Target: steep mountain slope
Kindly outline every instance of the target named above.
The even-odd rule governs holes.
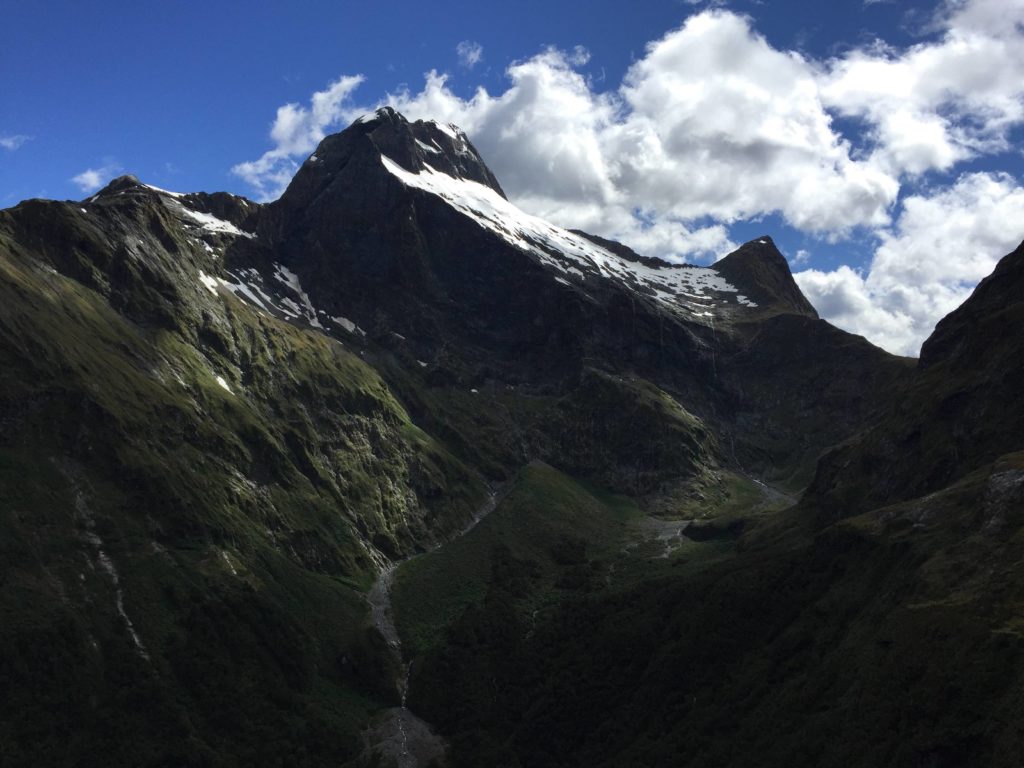
[[[662,567],[654,560],[633,563],[644,576],[620,577],[629,564],[620,560],[608,581],[606,556],[590,549],[575,568],[594,574],[553,605],[530,603],[536,568],[494,547],[483,596],[453,622],[445,638],[414,665],[412,706],[449,736],[456,765],[532,766],[715,765],[744,766],[1016,766],[1024,749],[1022,719],[1024,571],[1019,554],[1024,541],[1024,464],[1019,453],[927,499],[841,523],[808,537],[770,525],[744,535],[739,553],[706,562],[695,546],[678,550]],[[427,586],[445,581],[432,575]]]
[[[411,560],[398,571],[397,618],[415,662],[410,697],[448,735],[464,764],[523,754],[523,764],[573,764],[536,733],[555,706],[576,717],[559,686],[540,696],[526,670],[569,658],[578,648],[582,617],[596,611],[596,659],[618,658],[627,636],[654,657],[653,642],[698,660],[721,638],[765,652],[789,618],[838,582],[844,608],[851,589],[825,564],[835,556],[854,570],[865,563],[843,553],[851,534],[807,538],[811,507],[778,517],[791,499],[760,481],[802,489],[822,451],[874,425],[914,375],[912,365],[818,319],[770,238],[758,238],[709,268],[668,264],[594,236],[557,227],[517,210],[460,130],[382,110],[321,143],[278,202],[263,206],[225,193],[179,195],[123,176],[84,202],[27,201],[0,214],[0,612],[0,732],[7,764],[150,765],[343,765],[363,752],[366,722],[398,701],[396,658],[372,623],[364,596],[380,567],[429,550],[463,532],[499,483],[504,492],[496,513],[453,548]],[[674,612],[661,593],[699,615],[708,633],[695,640],[674,619],[650,625],[655,611]],[[480,692],[478,681],[501,665],[524,673],[517,690]],[[656,679],[632,669],[634,704],[661,690]],[[607,761],[648,759],[622,736]],[[799,586],[771,594],[777,567]],[[725,687],[715,713],[736,705],[736,687]],[[453,695],[479,706],[464,722]],[[720,598],[703,608],[696,604],[722,580]],[[506,718],[536,693],[536,711]],[[608,688],[592,699],[619,714]],[[773,607],[783,617],[762,626],[755,620]],[[693,685],[713,690],[710,674]]]
[[[327,314],[348,317],[375,342],[378,369],[401,392],[417,421],[503,474],[536,457],[621,490],[644,493],[699,469],[675,464],[664,450],[636,465],[638,445],[628,441],[599,465],[576,455],[579,442],[564,426],[597,407],[602,421],[630,411],[639,399],[635,387],[622,385],[616,396],[605,385],[600,403],[592,403],[594,372],[605,382],[637,382],[660,391],[703,424],[692,438],[699,444],[702,431],[728,437],[728,448],[718,445],[717,457],[781,477],[808,475],[818,452],[844,437],[878,408],[907,370],[903,362],[816,319],[770,239],[755,240],[710,269],[644,259],[621,245],[555,227],[515,209],[504,197],[466,137],[449,126],[409,121],[387,108],[324,141],[300,170],[281,200],[270,206],[257,230],[278,241],[274,256],[309,287],[311,302]],[[491,405],[467,421],[452,393],[476,389]],[[777,373],[764,387],[749,387],[749,359]],[[816,349],[815,376],[791,362],[805,345]],[[637,485],[625,480],[638,472],[648,479]],[[626,420],[616,427],[621,435],[631,431]],[[759,423],[748,428],[751,413],[761,414]],[[795,451],[785,438],[801,435]],[[754,339],[774,322],[768,338]],[[758,293],[761,305],[742,292]]]
[[[796,314],[818,319],[817,313],[801,292],[790,274],[788,263],[775,246],[770,237],[764,236],[749,243],[715,263],[714,269],[750,295],[762,308],[785,314]]]
[[[320,333],[308,333],[237,300],[203,271],[218,271],[218,253],[245,234],[193,207],[201,198],[172,199],[124,179],[84,205],[33,201],[0,214],[0,507],[4,622],[0,622],[0,733],[6,764],[84,764],[85,757],[114,764],[202,764],[265,759],[279,748],[290,757],[309,729],[318,734],[299,753],[313,763],[357,749],[358,721],[391,686],[386,660],[365,632],[361,594],[384,552],[394,554],[461,526],[482,493],[480,480],[416,427],[371,368]]]
[[[916,374],[907,392],[894,402],[876,427],[837,449],[820,464],[810,494],[825,513],[836,516],[859,512],[940,490],[961,477],[1007,453],[1020,449],[1024,425],[1024,400],[1020,396],[1020,383],[1024,374],[1024,359],[1019,330],[1024,322],[1024,244],[1000,261],[992,275],[983,280],[963,305],[941,321],[924,345]]]
[[[547,557],[500,537],[476,572],[490,570],[477,599],[443,626],[443,638],[428,645],[414,669],[413,705],[450,737],[456,765],[607,766],[635,765],[824,766],[1017,766],[1024,754],[1024,636],[1020,618],[1024,609],[1024,448],[1015,383],[1020,379],[1020,249],[1006,257],[966,304],[943,321],[925,347],[918,374],[884,419],[822,458],[811,492],[793,509],[751,522],[730,554],[708,549],[703,537],[666,555],[612,558],[597,548],[581,549],[569,572],[579,575],[554,603],[543,574]],[[464,565],[436,558],[409,570],[403,601],[431,595]],[[418,642],[425,626],[410,608],[409,637]],[[487,539],[461,545],[478,560]],[[900,440],[906,434],[924,434],[921,449]]]
[[[444,638],[429,645],[415,668],[413,705],[449,736],[458,765],[605,766],[635,765],[1017,766],[1024,752],[1024,639],[1020,618],[1024,605],[1024,453],[1016,383],[1020,377],[1020,249],[1007,256],[961,308],[942,321],[926,346],[916,375],[883,419],[821,459],[811,491],[796,508],[753,522],[730,555],[709,554],[700,542],[668,552],[667,564],[625,556],[609,562],[607,553],[584,549],[573,567],[588,575],[556,603],[537,601],[550,588],[536,575],[545,557],[513,549],[523,561],[510,568],[508,552],[491,544],[490,573],[479,598],[444,627]],[[427,595],[461,566],[438,559],[409,571],[406,600]],[[410,621],[410,638],[423,631],[421,621]]]

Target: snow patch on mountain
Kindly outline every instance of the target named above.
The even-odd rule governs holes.
[[[442,154],[441,150],[434,146],[427,144],[423,142],[416,138],[416,144],[423,150],[429,153],[434,154]]]
[[[252,305],[262,312],[272,313],[274,309],[278,309],[273,298],[262,289],[262,277],[256,269],[241,269],[236,272],[227,271],[228,276],[233,280],[226,280],[218,277],[218,282],[230,292],[242,300]]]
[[[199,271],[199,280],[215,297],[217,294],[217,287],[218,283],[217,279],[207,275],[204,271]]]
[[[433,120],[427,121],[427,122],[441,132],[447,135],[456,142],[462,141],[462,132],[458,127],[450,123],[443,123]]]
[[[242,230],[230,222],[218,218],[210,214],[197,212],[178,202],[178,206],[182,214],[201,229],[206,232],[213,234],[239,236],[251,239],[255,238],[254,234]]]
[[[170,196],[174,198],[180,198],[184,196],[184,193],[174,192],[170,191],[157,187],[153,185],[143,183],[142,186],[158,193]]]
[[[327,334],[333,333],[332,329],[325,327],[319,318],[323,317],[350,334],[364,336],[366,332],[350,319],[342,316],[331,317],[324,311],[316,308],[304,290],[297,275],[285,266],[274,263],[273,279],[270,284],[256,268],[226,270],[227,278],[213,278],[200,271],[200,282],[212,293],[216,294],[218,285],[261,312],[276,316],[292,322],[300,321]]]
[[[357,333],[365,337],[365,331],[352,321],[344,317],[339,316],[330,318],[332,322],[338,325],[350,333]]]
[[[514,246],[536,257],[541,263],[584,282],[591,277],[615,280],[629,286],[638,293],[649,296],[675,311],[684,310],[692,317],[703,318],[715,300],[721,305],[757,307],[714,269],[682,265],[651,266],[626,260],[585,238],[523,212],[492,189],[480,183],[450,176],[427,165],[421,173],[411,173],[382,154],[381,161],[386,170],[406,185],[438,196],[454,208]]]
[[[311,326],[324,330],[323,326],[317,318],[318,312],[312,304],[308,296],[302,289],[298,276],[283,265],[274,264],[275,278],[289,288],[300,300],[301,306],[287,296],[281,300],[298,316],[304,316]]]

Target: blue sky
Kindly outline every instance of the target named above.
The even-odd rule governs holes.
[[[515,202],[532,213],[620,239],[646,253],[706,262],[744,241],[768,232],[791,261],[803,289],[827,318],[895,352],[914,354],[936,320],[960,303],[1001,256],[1024,238],[1024,160],[1021,153],[1024,84],[1024,0],[959,0],[955,2],[696,2],[663,0],[511,3],[225,2],[44,2],[3,2],[0,46],[0,207],[30,197],[79,198],[120,172],[172,190],[225,190],[271,200],[321,135],[342,129],[357,113],[390,102],[412,117],[433,117],[458,123],[468,132]]]

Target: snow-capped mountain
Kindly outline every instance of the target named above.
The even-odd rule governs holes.
[[[1016,637],[1012,599],[988,600],[996,576],[967,565],[991,557],[1015,585],[1010,542],[1020,524],[1019,398],[1020,250],[925,344],[922,363],[894,357],[818,318],[770,237],[758,237],[709,267],[665,263],[603,238],[555,226],[516,208],[461,129],[381,109],[319,143],[278,202],[258,204],[236,195],[170,192],[125,175],[83,201],[30,200],[0,212],[0,670],[0,761],[5,764],[228,765],[518,764],[573,765],[743,764],[815,762],[839,732],[852,755],[883,764],[905,746],[856,708],[910,722],[897,649],[929,645],[949,679],[915,671],[928,700],[1008,701],[995,672]],[[958,742],[959,714],[930,714],[911,764],[954,765],[959,754],[996,754],[1006,734],[991,723]],[[947,613],[942,591],[956,580],[971,621]],[[957,662],[966,642],[979,649],[977,665]],[[745,734],[739,741],[707,741],[735,726]]]

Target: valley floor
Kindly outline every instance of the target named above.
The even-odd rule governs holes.
[[[673,515],[661,499],[656,515],[642,509],[635,501],[582,484],[538,461],[524,468],[501,494],[492,494],[462,534],[430,551],[385,569],[368,595],[373,623],[392,650],[403,656],[403,678],[420,663],[426,663],[452,640],[452,632],[469,615],[482,610],[495,583],[518,583],[513,609],[519,619],[514,624],[527,642],[550,615],[557,612],[564,603],[598,594],[620,592],[681,569],[697,569],[733,554],[736,539],[745,526],[793,502],[790,497],[750,478],[723,471],[690,489],[686,503],[678,503]],[[406,707],[406,694],[416,697],[416,685],[425,683],[418,674],[397,681],[403,706],[383,712],[367,735],[367,763],[376,757],[401,768],[428,764],[439,757],[441,741],[431,727]],[[405,690],[409,679],[414,680],[412,693]]]
[[[1020,457],[1007,457],[939,493],[820,528],[815,511],[752,479],[724,472],[676,499],[677,516],[663,498],[643,509],[634,501],[582,484],[541,463],[524,467],[497,510],[471,532],[396,569],[392,596],[395,624],[411,667],[408,708],[448,741],[450,765],[615,768],[622,766],[906,766],[1017,765],[1023,753],[1020,621],[1020,563],[1013,553],[1022,522]]]

